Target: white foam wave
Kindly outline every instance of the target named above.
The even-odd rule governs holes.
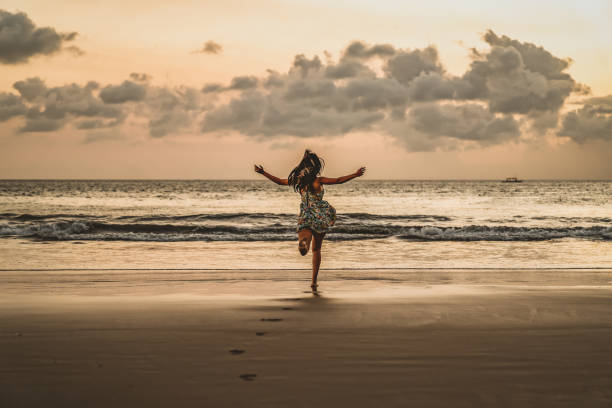
[[[47,240],[102,240],[125,241],[160,241],[164,242],[181,241],[286,241],[296,239],[294,226],[275,225],[258,227],[253,226],[220,225],[209,227],[200,226],[140,224],[107,224],[96,222],[74,221],[59,221],[55,222],[17,223],[0,224],[0,237],[28,237]],[[396,236],[407,240],[432,241],[535,241],[567,238],[612,240],[612,227],[602,226],[559,228],[496,226],[475,225],[456,227],[444,227],[428,225],[407,227],[395,225],[383,227],[365,224],[359,225],[348,225],[336,226],[328,235],[329,240],[354,240],[391,237]]]
[[[497,226],[493,227],[485,226],[472,226],[462,227],[443,227],[429,226],[408,228],[406,232],[400,236],[401,238],[419,240],[442,241],[527,241],[546,240],[566,238],[591,238],[608,240],[612,239],[612,227],[597,226],[591,227],[553,228],[525,227],[515,227]]]

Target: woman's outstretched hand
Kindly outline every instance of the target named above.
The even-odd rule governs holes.
[[[362,167],[355,172],[356,177],[362,177],[366,170],[366,167]]]
[[[264,172],[264,170],[262,166],[260,165],[254,165],[254,170],[256,173],[263,174]]]

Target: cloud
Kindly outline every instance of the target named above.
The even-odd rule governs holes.
[[[489,44],[490,49],[485,51],[472,50],[472,63],[464,75],[457,77],[446,74],[438,58],[437,52],[434,47],[406,52],[397,51],[386,63],[385,71],[389,77],[396,78],[409,88],[409,95],[412,102],[443,100],[484,100],[493,112],[519,114],[531,114],[535,112],[558,112],[563,106],[569,95],[573,93],[584,94],[589,92],[588,87],[575,81],[566,71],[571,63],[570,59],[557,58],[543,48],[530,43],[517,41],[506,36],[499,36],[489,29],[482,38]]]
[[[480,104],[473,103],[455,104],[423,103],[411,109],[405,120],[397,121],[391,121],[385,124],[386,130],[394,137],[408,150],[415,151],[453,150],[479,146],[490,146],[518,139],[521,134],[519,124],[512,116],[494,114]]]
[[[407,87],[407,94],[410,101],[417,102],[425,102],[429,101],[458,99],[458,90],[461,85],[460,80],[452,78],[447,78],[438,72],[422,72],[411,81]]]
[[[202,89],[203,94],[204,93],[211,93],[220,92],[224,90],[225,88],[222,84],[214,83],[209,83],[211,84],[206,84]]]
[[[366,77],[353,80],[347,83],[346,86],[341,88],[341,93],[346,100],[351,102],[351,108],[354,110],[382,110],[392,107],[402,107],[406,105],[409,96],[407,91],[395,78],[378,78],[380,79]]]
[[[374,72],[357,61],[351,62],[361,66],[349,75],[330,75],[331,72],[346,62],[324,65],[317,56],[310,58],[300,54],[295,57],[292,65],[287,73],[283,74],[273,71],[268,71],[268,76],[260,81],[250,80],[239,96],[233,98],[226,104],[219,105],[206,114],[202,127],[203,132],[234,130],[253,136],[276,136],[289,135],[302,137],[339,135],[355,130],[369,129],[387,116],[383,109],[405,105],[407,96],[404,88],[397,80],[388,78],[376,78]],[[229,86],[210,84],[204,87],[203,92],[218,92],[222,90],[236,90],[238,82],[235,78]],[[346,77],[347,82],[335,84],[339,77]]]
[[[328,54],[324,62],[317,56],[296,55],[287,73],[272,71],[258,82],[250,80],[248,88],[237,89],[234,79],[230,85],[212,84],[205,86],[204,92],[240,90],[238,95],[212,109],[204,116],[202,132],[233,131],[256,137],[298,136],[303,137],[338,135],[356,130],[371,130],[386,133],[396,138],[409,148],[430,150],[437,148],[460,148],[466,144],[486,146],[516,140],[521,137],[521,123],[527,123],[527,128],[542,134],[557,127],[559,114],[570,94],[583,94],[589,88],[577,83],[566,71],[571,61],[556,57],[541,47],[487,31],[483,39],[490,47],[485,51],[472,50],[472,61],[464,75],[456,76],[447,73],[434,46],[417,49],[399,49],[387,44],[370,45],[356,40],[345,48],[337,63]],[[368,65],[373,58],[379,60],[384,75],[378,74]]]
[[[371,130],[373,125],[384,118],[384,114],[377,112],[360,112],[346,111],[339,113],[333,110],[302,110],[299,106],[292,105],[281,108],[277,106],[268,107],[262,116],[261,125],[252,131],[252,135],[275,136],[291,135],[301,137],[326,136],[336,136],[357,130]]]
[[[13,84],[13,88],[17,90],[25,100],[30,102],[42,95],[46,92],[47,88],[43,81],[39,77],[35,77],[20,81]]]
[[[520,55],[525,68],[533,72],[539,73],[549,79],[556,79],[567,80],[571,78],[569,74],[562,72],[568,68],[571,62],[570,58],[562,59],[554,56],[542,47],[526,42],[521,42],[503,35],[500,37],[491,30],[487,30],[483,37],[484,41],[488,43],[494,51],[498,47],[503,49],[507,48],[511,48],[517,51]],[[510,67],[512,68],[519,65],[518,61]]]
[[[22,102],[19,96],[9,93],[4,92],[0,92],[0,122],[5,121],[13,117],[24,115],[27,111],[26,105]]]
[[[326,67],[325,72],[325,76],[329,78],[337,79],[348,78],[366,75],[375,76],[374,72],[362,63],[356,60],[343,60],[336,64],[331,64]]]
[[[287,101],[301,101],[319,105],[332,103],[331,102],[336,93],[336,86],[333,81],[323,78],[315,78],[307,80],[300,79],[288,82],[287,86],[282,93],[282,97]]]
[[[258,79],[253,76],[240,76],[232,79],[231,83],[228,89],[231,90],[241,90],[252,89],[258,86]]]
[[[371,46],[361,41],[354,41],[347,46],[342,55],[342,59],[348,59],[352,58],[363,59],[369,59],[375,57],[388,57],[392,56],[396,53],[396,49],[391,44],[376,44]]]
[[[76,123],[76,128],[82,130],[87,130],[96,129],[107,128],[115,126],[121,122],[125,118],[121,117],[114,120],[104,120],[98,119],[88,120],[84,120]]]
[[[314,56],[310,61],[304,54],[299,54],[295,56],[292,68],[291,67],[290,73],[298,73],[304,78],[308,76],[309,72],[319,71],[323,65],[322,64],[318,56]]]
[[[531,131],[537,134],[544,134],[550,130],[553,130],[557,128],[559,123],[559,116],[558,112],[544,112],[537,111],[528,113],[524,118],[526,123],[529,127]]]
[[[210,108],[210,102],[203,97],[201,92],[196,89],[185,86],[173,88],[159,87],[151,88],[144,103],[144,116],[149,117],[149,132],[152,137],[162,137],[174,132],[190,130],[190,126],[194,123],[201,113]]]
[[[72,41],[76,38],[77,32],[63,33],[57,32],[53,27],[37,27],[31,19],[23,12],[13,13],[4,10],[0,10],[0,63],[7,64],[15,64],[26,63],[32,57],[39,55],[50,55],[59,52],[65,43]],[[83,54],[82,50],[75,46],[69,46],[66,49],[74,54]]]
[[[206,41],[208,42],[204,43],[201,49],[197,51],[198,53],[213,54],[218,54],[222,52],[223,48],[221,45],[213,41]]]
[[[129,76],[131,80],[139,82],[146,82],[151,80],[152,78],[151,76],[145,73],[136,73],[134,72],[129,75]]]
[[[14,83],[13,87],[19,91],[23,102],[28,104],[28,110],[25,115],[26,123],[19,131],[24,132],[46,132],[60,129],[73,118],[101,118],[108,119],[116,124],[120,123],[125,116],[123,110],[117,107],[106,104],[93,93],[100,87],[97,83],[92,81],[83,86],[72,84],[49,88],[42,79],[35,77]]]
[[[122,116],[119,108],[107,105],[93,95],[93,91],[99,86],[94,82],[90,82],[84,86],[72,84],[47,89],[44,98],[44,109],[43,113],[46,117],[59,119],[71,115],[79,117],[92,117],[115,118]]]
[[[64,48],[64,49],[73,55],[73,56],[78,57],[85,55],[85,51],[76,46],[68,46]]]
[[[568,137],[578,143],[582,144],[590,140],[597,139],[608,141],[612,141],[612,114],[610,113],[609,106],[602,109],[602,105],[595,106],[593,105],[587,105],[576,111],[568,113],[563,119],[561,129],[558,135]]]
[[[131,101],[140,101],[144,99],[146,94],[146,87],[130,80],[125,80],[119,85],[108,85],[100,91],[100,97],[104,103],[111,104],[125,103]]]
[[[251,92],[241,96],[240,98],[234,98],[227,104],[207,113],[202,129],[205,132],[220,130],[234,129],[248,133],[260,122],[265,102],[264,96],[259,92]]]
[[[476,141],[486,144],[494,144],[516,138],[520,135],[518,124],[512,116],[497,116],[484,107],[478,104],[468,103],[459,105],[451,104],[439,104],[432,103],[415,106],[408,115],[408,122],[411,128],[432,137],[443,136],[463,140]]]
[[[583,100],[582,103],[586,106],[590,106],[598,113],[612,114],[612,94],[607,96],[599,97],[594,97]]]
[[[262,81],[264,88],[268,88],[281,87],[285,84],[283,76],[279,73],[275,71],[268,69],[267,72],[268,72],[268,76]]]
[[[344,50],[338,64],[330,63],[325,67],[325,73],[326,77],[337,79],[348,78],[360,76],[368,76],[375,77],[375,73],[363,62],[373,58],[386,58],[396,54],[395,48],[388,44],[377,44],[372,46],[360,41],[354,41]],[[328,60],[332,57],[328,54],[326,54]],[[313,61],[317,63],[318,59]]]
[[[271,101],[268,96],[256,91],[246,93],[238,98],[234,98],[226,105],[222,106],[207,113],[202,128],[203,133],[224,130],[236,130],[248,135],[261,136],[274,136],[291,135],[301,137],[321,136],[325,135],[334,136],[358,129],[367,129],[374,123],[380,120],[384,115],[377,112],[355,112],[351,111],[339,112],[331,107],[327,109],[313,109],[298,103],[293,103],[289,100],[281,98]],[[309,94],[316,99],[319,95]]]
[[[104,131],[102,132],[93,132],[86,135],[83,141],[83,144],[88,144],[107,141],[113,141],[125,139],[119,132],[115,131]]]
[[[20,132],[48,132],[55,131],[61,129],[65,125],[66,121],[64,118],[55,118],[47,117],[37,109],[33,108],[28,111],[26,118],[26,122],[24,126],[19,129]]]
[[[72,84],[49,88],[41,78],[35,77],[15,82],[13,86],[20,94],[0,93],[0,121],[20,116],[25,117],[25,125],[18,130],[22,132],[52,132],[69,125],[78,130],[112,129],[121,125],[130,117],[140,125],[145,118],[151,137],[162,137],[178,131],[193,131],[191,127],[203,113],[212,107],[211,102],[214,98],[207,97],[195,88],[183,86],[172,87],[154,86],[149,83],[150,77],[147,73],[131,73],[130,79],[117,84],[111,84],[101,87],[96,81],[91,81],[84,85]],[[238,80],[235,85],[239,90],[250,86]],[[249,80],[257,82],[257,77]]]
[[[439,60],[437,49],[433,45],[421,50],[403,51],[397,52],[393,57],[388,60],[384,70],[388,76],[397,80],[403,84],[407,84],[422,73],[428,73],[433,72],[438,73],[442,73],[443,69]]]
[[[133,73],[123,82],[101,86],[96,82],[49,87],[39,78],[29,78],[12,85],[19,94],[0,93],[0,120],[23,116],[26,122],[21,131],[53,131],[69,125],[78,130],[107,129],[111,132],[127,123],[147,127],[151,138],[187,132],[217,133],[234,132],[258,139],[274,138],[276,143],[283,143],[283,137],[333,137],[357,131],[378,133],[393,138],[408,150],[446,150],[495,145],[521,140],[544,140],[555,134],[583,144],[593,139],[610,140],[612,97],[585,97],[589,87],[578,83],[567,71],[572,60],[557,57],[542,47],[487,31],[482,37],[488,48],[470,51],[471,62],[462,76],[447,73],[434,45],[419,49],[401,49],[388,44],[370,44],[354,40],[342,51],[337,61],[328,52],[324,58],[297,54],[284,72],[269,70],[261,77],[246,74],[234,77],[228,84],[206,82],[200,90],[185,86],[153,86],[147,73]],[[564,115],[570,95],[583,96],[578,109]]]
[[[558,111],[564,104],[568,96],[573,92],[583,93],[586,87],[577,83],[566,71],[572,60],[557,58],[543,48],[530,43],[517,41],[506,36],[499,36],[489,29],[483,38],[491,47],[489,52],[483,53],[473,50],[473,61],[469,70],[463,77],[464,84],[459,93],[459,97],[486,99],[493,112],[526,114],[532,111]]]
[[[210,83],[205,85],[202,89],[202,93],[215,93],[236,90],[246,90],[253,89],[257,87],[259,83],[259,79],[254,76],[239,76],[233,78],[229,86],[224,86],[218,83]]]

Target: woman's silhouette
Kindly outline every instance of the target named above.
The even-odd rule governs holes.
[[[325,163],[313,152],[306,150],[300,163],[292,170],[287,179],[281,179],[266,172],[261,165],[254,165],[255,172],[263,175],[275,183],[281,185],[291,185],[301,196],[300,212],[297,229],[298,237],[298,248],[301,255],[306,255],[314,237],[314,242],[312,246],[312,288],[316,290],[318,273],[321,260],[321,249],[324,236],[330,227],[334,224],[336,217],[336,211],[328,202],[322,199],[324,193],[323,184],[341,184],[363,175],[366,167],[362,167],[354,173],[336,178],[319,177]]]

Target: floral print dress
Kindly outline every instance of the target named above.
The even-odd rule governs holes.
[[[307,190],[301,192],[301,196],[300,213],[298,221],[298,232],[304,229],[309,229],[318,233],[326,233],[330,227],[334,225],[336,218],[336,210],[327,201],[323,200],[324,191],[323,188],[320,192],[316,193]]]

